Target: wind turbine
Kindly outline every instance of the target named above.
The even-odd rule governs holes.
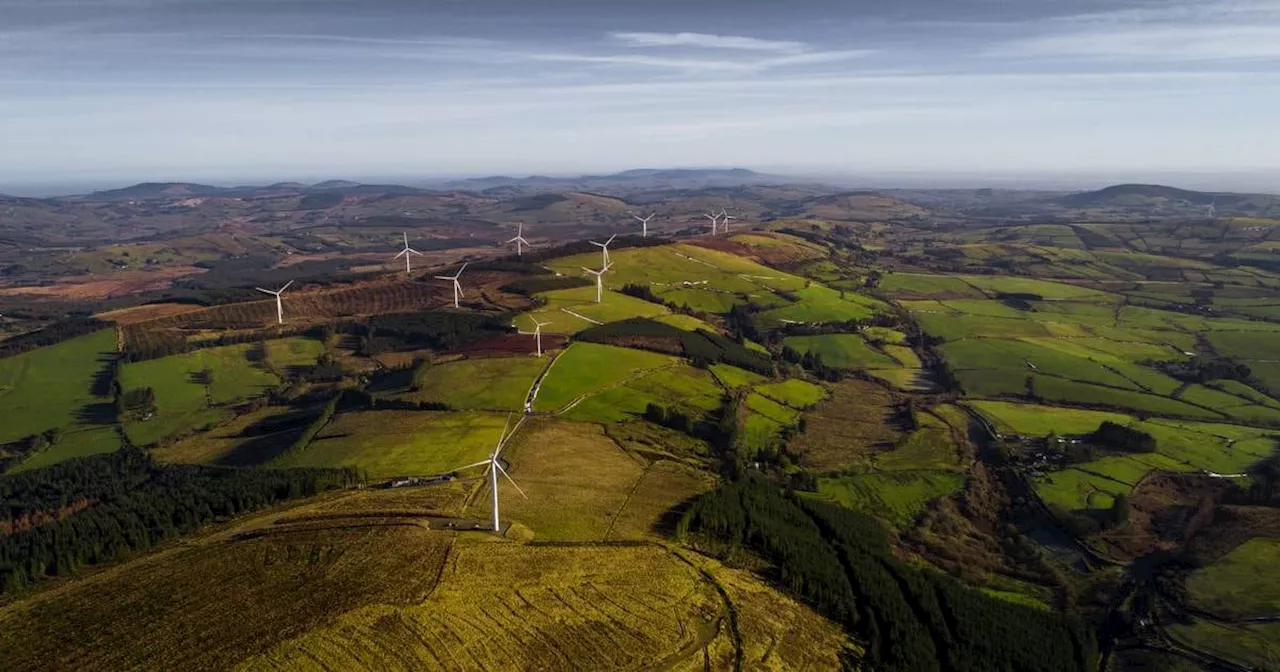
[[[653,213],[647,217],[643,218],[633,214],[633,218],[641,222],[643,227],[642,230],[642,237],[647,237],[647,225],[650,220],[657,214]]]
[[[613,234],[606,242],[602,243],[592,241],[588,241],[593,245],[602,248],[603,258],[602,264],[605,266],[611,265],[608,249],[609,244],[611,244],[616,237],[617,234]]]
[[[405,256],[406,266],[406,273],[411,276],[410,254],[416,254],[422,257],[422,253],[412,249],[407,242],[407,233],[403,233],[404,241],[404,249],[393,258],[398,258],[401,256]]]
[[[727,235],[729,232],[729,221],[738,219],[730,216],[726,213],[722,212],[723,220],[723,232]]]
[[[259,287],[256,288],[258,291],[275,296],[277,305],[277,315],[279,324],[283,324],[283,315],[281,294],[292,284],[293,280],[290,280],[278,290],[273,291]]]
[[[519,332],[523,334],[531,334],[535,336],[537,347],[537,356],[541,358],[542,353],[540,333],[541,327],[551,323],[541,323],[534,319],[530,315],[530,319],[535,326],[535,330],[532,332]]]
[[[602,275],[609,270],[612,264],[606,264],[601,270],[597,271],[583,267],[583,270],[596,276],[597,280],[597,303],[601,303],[602,299]]]
[[[703,216],[711,220],[711,235],[715,236],[716,232],[717,223],[719,216],[718,214],[704,214]]]
[[[1208,215],[1210,219],[1215,218],[1216,214],[1215,204],[1216,206],[1217,195],[1215,195],[1212,200],[1208,207]]]
[[[454,276],[435,276],[435,279],[442,280],[449,280],[453,282],[454,304],[455,308],[459,308],[459,298],[463,296],[458,279],[469,262],[463,264]]]
[[[498,490],[498,472],[500,472],[522,496],[528,499],[527,495],[518,486],[501,465],[498,458],[509,425],[510,415],[509,413],[502,433],[492,454],[489,459],[459,468],[454,471],[460,471],[484,465],[491,478],[491,485],[493,504],[493,530],[497,533],[500,529],[499,503]]]
[[[523,223],[520,222],[517,236],[504,242],[508,243],[515,242],[517,245],[517,255],[519,258],[522,254],[522,245],[531,245],[527,240],[522,238],[522,231]]]

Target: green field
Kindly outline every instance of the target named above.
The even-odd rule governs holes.
[[[639,299],[619,292],[606,290],[600,303],[595,303],[596,289],[593,285],[589,287],[580,287],[541,293],[536,296],[546,303],[536,310],[518,316],[513,322],[519,329],[531,332],[534,328],[533,320],[543,324],[543,333],[574,333],[593,326],[593,322],[606,323],[637,317],[654,317],[663,315],[669,312],[664,306]]]
[[[821,357],[824,364],[838,368],[865,369],[901,368],[897,361],[868,345],[862,337],[856,334],[827,334],[810,336],[792,336],[784,339],[784,344],[802,353],[812,352]]]
[[[798,379],[789,379],[781,382],[759,385],[754,391],[774,401],[794,408],[803,410],[815,405],[827,397],[827,392],[821,386]]]
[[[676,364],[678,360],[671,356],[631,349],[583,342],[573,344],[560,355],[543,381],[534,405],[535,411],[556,411],[577,399],[625,382],[645,371]]]
[[[467,359],[431,366],[415,383],[416,390],[400,395],[410,400],[446,403],[451,408],[463,410],[495,410],[522,411],[530,388],[549,360],[535,357],[501,357],[497,358]]]
[[[1230,618],[1243,618],[1280,615],[1280,586],[1270,574],[1280,563],[1280,539],[1266,538],[1252,538],[1208,566],[1194,572],[1186,580],[1187,595],[1191,603],[1198,608],[1219,616]]]
[[[819,479],[817,497],[830,500],[853,509],[867,511],[883,517],[896,525],[907,526],[935,499],[955,493],[963,487],[965,480],[963,475],[948,471],[921,471],[917,472],[876,473]]]
[[[101,397],[94,394],[95,377],[109,365],[103,358],[115,355],[115,333],[108,329],[10,357],[0,359],[0,443],[6,443],[55,428],[71,428],[89,417],[89,405],[102,404],[109,408],[111,402],[110,391],[103,386]]]
[[[105,426],[76,426],[65,429],[57,443],[33,455],[6,473],[11,473],[48,466],[64,460],[96,454],[113,452],[119,449],[121,445],[120,438],[113,427]]]
[[[726,364],[717,363],[710,366],[710,370],[722,386],[729,390],[745,387],[751,387],[766,382],[767,378],[759,374]]]
[[[650,402],[668,409],[674,409],[696,418],[720,406],[723,390],[711,372],[682,365],[677,367],[650,372],[620,385],[588,397],[563,414],[567,419],[601,422],[621,422],[643,414]]]
[[[338,414],[305,449],[287,454],[271,462],[272,467],[352,467],[366,472],[372,478],[406,475],[431,475],[443,473],[484,459],[494,448],[507,420],[507,414],[472,412],[366,411]]]
[[[265,345],[267,361],[277,372],[288,374],[291,368],[313,366],[325,351],[324,343],[312,338],[293,337],[267,341]]]
[[[843,292],[816,284],[793,292],[800,299],[795,303],[766,311],[761,316],[765,322],[835,322],[867,318],[884,306],[880,302],[865,296],[852,292]]]
[[[157,410],[151,418],[125,422],[125,429],[132,441],[139,445],[147,445],[165,438],[229,419],[231,412],[222,406],[263,394],[280,383],[280,379],[263,366],[250,361],[251,344],[239,344],[198,350],[151,360],[124,364],[121,368],[120,379],[124,391],[148,386],[155,391]],[[213,377],[207,384],[198,376],[207,369]]]
[[[889,273],[884,275],[879,286],[880,290],[891,296],[905,298],[937,298],[956,297],[983,298],[983,293],[959,277],[953,276],[925,275],[901,273]]]

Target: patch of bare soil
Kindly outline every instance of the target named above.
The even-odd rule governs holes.
[[[189,266],[174,266],[143,270],[132,270],[114,271],[107,275],[89,275],[61,278],[54,284],[43,286],[0,288],[0,296],[36,297],[62,301],[100,300],[167,288],[177,279],[205,272],[205,269]]]

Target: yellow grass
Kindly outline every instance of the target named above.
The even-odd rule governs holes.
[[[644,465],[617,446],[598,425],[557,420],[529,420],[506,448],[502,456],[509,462],[508,472],[529,497],[525,499],[504,481],[499,484],[500,509],[503,519],[518,522],[532,529],[539,539],[584,541],[604,539],[614,519],[623,508],[631,491],[644,472]],[[491,516],[491,494],[486,485],[477,495],[475,504],[468,509],[468,516],[487,519]]]
[[[627,548],[540,547],[509,543],[460,540],[438,587],[425,602],[415,606],[371,605],[345,614],[335,622],[276,647],[267,655],[246,662],[240,669],[387,670],[635,670],[659,668],[700,653],[702,645],[716,636],[725,606],[716,591],[696,570],[658,546]]]
[[[368,604],[416,604],[425,599],[444,560],[451,535],[410,525],[287,531],[245,540],[222,540],[161,553],[58,586],[0,609],[0,667],[7,669],[123,670],[128,669],[229,669],[244,657],[269,650],[273,644],[302,634],[351,609]]]

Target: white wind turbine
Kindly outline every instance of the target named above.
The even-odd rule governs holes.
[[[641,222],[642,224],[642,237],[647,237],[647,225],[650,220],[657,214],[653,213],[647,217],[643,218],[633,214],[633,218]]]
[[[593,241],[589,241],[591,244],[601,248],[603,259],[602,264],[607,267],[611,263],[609,255],[608,247],[616,237],[617,234],[613,234],[606,242],[602,243]]]
[[[532,246],[527,240],[522,237],[523,222],[520,222],[517,236],[504,242],[509,243],[515,242],[517,245],[517,255],[519,258],[522,254],[522,244]]]
[[[535,326],[535,330],[532,332],[521,332],[519,333],[528,335],[530,334],[535,336],[537,347],[537,356],[540,357],[542,356],[541,340],[540,335],[541,327],[551,323],[540,323],[530,315],[530,319]]]
[[[393,258],[398,258],[401,256],[405,256],[406,266],[406,273],[411,276],[410,254],[414,254],[422,256],[422,253],[412,249],[407,242],[407,233],[403,233],[404,243],[404,249]]]
[[[601,270],[597,271],[583,267],[583,270],[596,276],[597,280],[597,298],[596,303],[602,303],[602,275],[609,270],[612,264],[606,264]]]
[[[727,214],[727,212],[722,211],[723,223],[723,232],[728,235],[729,231],[729,221],[738,219]]]
[[[495,448],[489,459],[459,468],[455,472],[481,466],[486,466],[491,479],[492,500],[493,504],[493,530],[496,532],[500,530],[499,501],[498,492],[498,472],[500,472],[522,496],[528,499],[527,495],[518,486],[502,466],[499,460],[499,453],[505,440],[510,418],[508,414],[506,423]]]
[[[283,324],[283,315],[281,294],[292,284],[293,280],[290,280],[278,290],[273,291],[259,287],[256,288],[258,291],[275,296],[277,305],[277,315],[279,324]]]
[[[453,284],[454,304],[455,308],[459,308],[459,298],[463,296],[458,278],[465,269],[469,262],[463,264],[454,276],[435,276],[435,279],[442,280],[450,280]]]
[[[1207,209],[1208,215],[1211,220],[1216,216],[1216,204],[1217,196],[1215,195],[1212,200]]]
[[[715,236],[717,227],[717,223],[719,216],[718,214],[704,214],[703,216],[711,220],[711,235]]]

